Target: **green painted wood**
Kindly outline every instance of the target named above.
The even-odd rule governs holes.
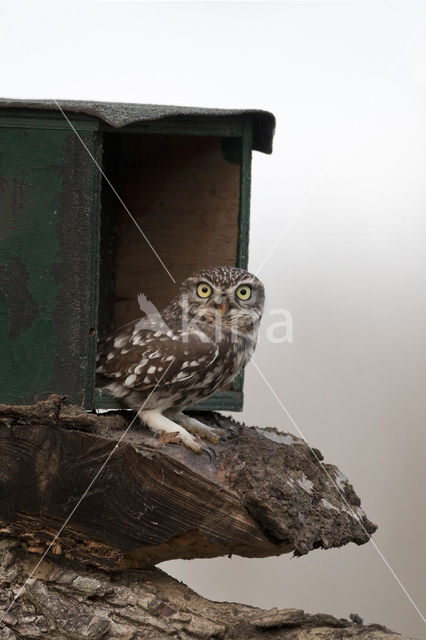
[[[47,396],[52,392],[69,395],[74,402],[87,406],[93,405],[93,395],[96,342],[98,256],[99,234],[99,174],[92,160],[69,125],[62,127],[62,116],[39,119],[23,118],[19,127],[2,111],[0,120],[0,403],[28,403]],[[80,123],[79,134],[93,155],[100,160],[100,137],[93,129],[91,119]]]
[[[99,298],[98,325],[98,339],[105,339],[113,330],[114,297],[115,289],[115,259],[118,221],[121,205],[117,197],[108,184],[103,183],[101,189],[101,200],[102,204],[100,234]],[[121,137],[115,134],[103,134],[102,138],[103,154],[103,169],[111,184],[117,188],[119,184],[119,161],[120,155],[119,150]]]
[[[67,119],[59,112],[38,111],[34,112],[27,109],[15,110],[17,109],[3,109],[0,113],[0,127],[29,128],[56,130],[65,130],[69,131],[73,127],[80,132],[83,131],[97,131],[99,128],[99,123],[96,118],[87,116],[80,116],[73,114],[66,114]]]
[[[244,129],[242,141],[242,152],[240,176],[240,197],[239,220],[239,231],[237,253],[237,265],[247,270],[248,264],[249,238],[250,206],[251,182],[251,164],[253,127],[251,119],[246,119],[244,125]]]
[[[240,164],[240,192],[239,215],[239,229],[237,251],[237,266],[247,269],[248,263],[249,237],[250,205],[251,181],[251,162],[253,127],[252,119],[245,117],[243,122],[242,135],[232,146],[224,139],[224,154],[229,160]],[[232,391],[218,391],[209,398],[191,407],[198,410],[224,410],[239,411],[243,410],[243,396],[244,372],[241,372],[232,383]]]
[[[214,395],[201,403],[193,405],[189,408],[192,410],[218,410],[241,411],[243,407],[242,402],[242,392],[227,390]],[[122,409],[122,405],[119,404],[115,398],[111,395],[107,389],[103,388],[104,389],[97,388],[95,394],[95,408],[105,410],[111,409],[112,410]]]
[[[246,116],[238,116],[230,117],[224,116],[211,118],[205,117],[193,117],[185,116],[180,118],[168,118],[161,121],[146,121],[124,126],[119,129],[119,133],[141,133],[179,135],[211,136],[220,137],[243,137],[245,128]],[[117,132],[117,129],[103,122],[99,123],[100,130],[108,132]]]

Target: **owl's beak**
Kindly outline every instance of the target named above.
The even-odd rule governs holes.
[[[219,307],[220,309],[221,315],[223,316],[227,310],[228,309],[228,305],[227,301],[222,301]]]

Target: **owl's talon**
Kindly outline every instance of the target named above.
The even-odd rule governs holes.
[[[201,453],[204,453],[209,456],[210,461],[212,461],[213,457],[216,457],[216,453],[214,450],[214,449],[206,447],[201,447]]]
[[[203,429],[197,432],[200,436],[208,440],[214,444],[218,444],[220,440],[226,438],[226,430],[222,428],[218,428],[205,425],[202,425]]]
[[[168,432],[159,430],[154,433],[154,438],[158,440],[160,444],[180,444],[182,440],[181,435],[178,431],[172,432]]]
[[[205,438],[207,440],[213,444],[218,444],[220,440],[220,436],[214,433],[208,433],[204,434],[200,434],[200,436]]]
[[[210,427],[210,428],[219,439],[219,440],[224,439],[226,439],[228,435],[227,430],[224,428],[220,428]]]
[[[223,433],[223,430],[208,426],[199,421],[199,420],[181,412],[173,415],[173,420],[190,433],[198,436],[209,441],[213,444],[218,444]]]
[[[202,453],[203,448],[199,442],[189,433],[182,429],[182,432],[179,433],[180,440],[183,445],[196,453]]]
[[[227,439],[235,437],[238,435],[238,427],[235,427],[231,425],[227,428],[226,433],[226,437]]]

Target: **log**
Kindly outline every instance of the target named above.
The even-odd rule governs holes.
[[[41,555],[46,550],[65,521],[70,519],[50,551],[64,560],[106,570],[147,568],[165,560],[238,554],[249,557],[262,557],[291,552],[299,556],[317,548],[339,547],[350,542],[364,544],[377,527],[367,518],[349,481],[335,466],[323,463],[320,451],[309,448],[303,440],[274,430],[247,427],[217,413],[203,412],[202,419],[208,424],[221,427],[225,435],[219,444],[211,447],[211,455],[199,455],[168,439],[156,439],[150,430],[136,424],[124,435],[132,415],[128,412],[96,415],[68,405],[65,398],[54,395],[32,406],[0,406],[0,533],[21,540],[26,551]],[[79,505],[80,500],[111,451],[111,457]]]
[[[350,541],[363,545],[376,528],[366,517],[351,484],[335,466],[323,463],[321,454],[293,435],[241,425],[216,413],[203,413],[203,420],[224,430],[223,440],[211,448],[211,455],[197,455],[167,438],[157,439],[139,424],[125,433],[132,416],[128,412],[96,415],[68,405],[65,398],[54,396],[33,406],[0,406],[0,639],[93,640],[164,640],[173,639],[297,640],[334,639],[405,640],[380,625],[364,625],[356,614],[350,620],[289,609],[267,611],[241,604],[209,602],[152,565],[165,559],[203,557],[236,553],[254,558],[290,552],[300,555],[318,547],[342,546]],[[112,452],[101,474],[97,473]]]
[[[18,599],[12,601],[34,568],[34,555],[23,550],[22,541],[8,539],[0,540],[0,640],[115,640],[231,640],[350,640],[404,640],[403,636],[392,632],[378,624],[363,625],[358,615],[351,616],[355,622],[325,614],[308,614],[296,609],[272,609],[267,611],[241,604],[209,601],[158,569],[109,572],[93,569],[79,570],[51,558],[43,562],[28,583]]]

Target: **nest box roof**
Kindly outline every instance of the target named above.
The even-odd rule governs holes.
[[[58,110],[58,105],[66,112],[85,114],[97,117],[112,127],[119,128],[127,125],[145,121],[158,121],[173,118],[185,119],[191,117],[208,118],[227,117],[247,115],[253,118],[253,138],[252,149],[267,153],[272,153],[272,144],[275,127],[275,118],[272,113],[261,110],[224,109],[187,107],[162,105],[151,105],[132,103],[115,103],[88,101],[62,100],[58,101],[50,100],[29,100],[0,98],[0,108],[20,108],[35,109]]]

